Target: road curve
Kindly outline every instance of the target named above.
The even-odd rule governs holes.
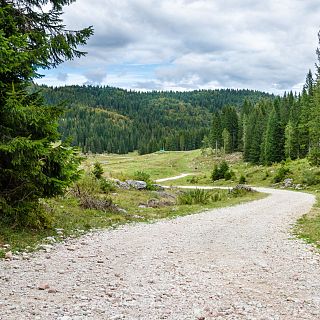
[[[141,319],[145,320],[162,319],[182,320],[191,319],[320,319],[320,283],[319,256],[304,242],[290,238],[289,229],[298,217],[310,210],[314,200],[313,195],[289,191],[258,188],[271,194],[268,198],[232,207],[213,210],[194,215],[148,224],[127,225],[114,230],[97,232],[56,246],[50,253],[37,253],[30,260],[0,261],[0,319],[58,319],[62,320],[85,319]],[[41,282],[48,283],[53,292],[36,289]]]
[[[180,174],[181,175],[165,178],[163,178],[155,180],[156,183],[159,183],[168,181],[177,180],[183,178],[187,176],[193,175],[193,173],[184,173]]]

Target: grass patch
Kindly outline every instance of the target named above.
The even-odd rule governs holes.
[[[94,163],[99,162],[102,166],[106,176],[121,179],[126,178],[126,179],[134,177],[136,172],[141,171],[141,167],[145,173],[149,174],[152,180],[178,175],[184,172],[199,172],[198,164],[194,160],[201,155],[201,150],[193,150],[183,152],[175,151],[159,152],[140,156],[136,153],[130,153],[127,155],[91,155],[86,158],[83,164],[83,168],[92,170]]]
[[[315,245],[319,248],[320,248],[320,195],[317,195],[316,202],[316,203],[309,213],[308,213],[304,215],[299,219],[298,220],[296,225],[293,231],[295,235],[309,243],[313,243]]]

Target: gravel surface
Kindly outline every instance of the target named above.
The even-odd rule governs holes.
[[[175,180],[186,177],[187,176],[193,175],[193,173],[184,173],[180,174],[180,175],[167,178],[163,178],[155,180],[155,182],[159,183],[160,182],[170,181]]]
[[[128,225],[114,230],[98,232],[48,248],[46,252],[35,253],[29,260],[0,261],[0,319],[58,319],[62,320],[85,319],[199,319],[320,319],[320,283],[319,256],[308,244],[290,238],[290,226],[297,218],[310,209],[314,201],[313,195],[281,190],[269,190],[272,195],[264,199],[232,207],[209,211],[199,214],[148,224]]]

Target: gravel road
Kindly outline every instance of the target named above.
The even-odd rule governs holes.
[[[193,175],[193,173],[183,173],[177,176],[167,178],[163,178],[155,180],[156,183],[158,183],[162,182],[175,180],[186,177],[187,176]]]
[[[311,247],[299,240],[290,239],[289,228],[296,219],[311,208],[315,198],[311,195],[302,193],[269,189],[271,195],[264,199],[232,207],[209,211],[199,214],[148,224],[128,225],[114,230],[97,232],[55,246],[49,253],[39,252],[28,260],[0,261],[0,319],[53,319],[68,320],[79,319],[170,319],[174,320],[187,319],[320,319],[320,257]]]

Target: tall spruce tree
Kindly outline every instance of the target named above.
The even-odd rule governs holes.
[[[294,132],[295,134],[294,126],[290,119],[287,125],[286,124],[285,133],[285,155],[286,159],[291,159],[296,156],[295,155],[294,153],[295,151],[295,141],[294,136],[295,138]]]
[[[39,76],[37,72],[39,68],[49,68],[54,67],[66,60],[70,60],[86,54],[77,50],[77,46],[84,44],[93,31],[91,27],[78,31],[72,31],[66,30],[61,18],[63,6],[71,4],[73,0],[17,0],[13,1],[1,0],[0,5],[0,219],[13,223],[22,225],[43,226],[45,222],[41,214],[39,199],[61,194],[64,190],[77,176],[79,160],[74,149],[70,148],[68,144],[56,142],[59,137],[57,129],[57,121],[63,110],[59,107],[50,107],[45,105],[39,93],[29,93],[27,89],[33,79]],[[50,9],[45,11],[42,9],[46,5]]]
[[[279,111],[280,105],[278,98],[274,103],[274,105],[269,115],[266,130],[264,136],[263,147],[261,151],[261,162],[266,164],[270,164],[274,162],[280,162],[284,157],[284,134],[282,128],[280,114],[280,109]]]
[[[316,53],[317,53],[318,61],[316,65],[317,68],[316,81],[312,88],[311,104],[309,122],[308,120],[309,136],[310,145],[309,148],[309,158],[310,162],[314,165],[320,165],[320,48],[317,48]],[[319,41],[320,43],[320,31],[318,34]]]
[[[320,80],[318,80],[315,86],[311,109],[310,110],[310,119],[308,125],[309,127],[310,143],[309,160],[310,158],[312,164],[316,165],[320,165]]]
[[[210,134],[209,138],[211,143],[211,147],[214,149],[220,149],[222,145],[222,133],[221,120],[220,113],[217,111],[213,113],[212,124],[211,131],[210,129]]]
[[[244,149],[244,160],[250,162],[255,163],[259,163],[261,154],[261,148],[263,141],[263,134],[265,130],[267,114],[268,106],[270,102],[266,100],[262,100],[254,106],[252,113],[248,117],[246,125],[244,129],[245,140]]]

